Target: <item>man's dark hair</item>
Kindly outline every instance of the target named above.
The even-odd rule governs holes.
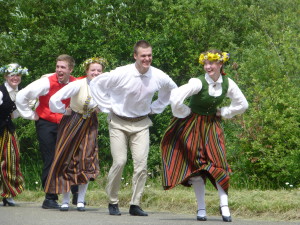
[[[144,40],[141,40],[137,42],[136,43],[134,46],[134,53],[137,54],[137,51],[139,47],[144,48],[152,47],[149,42],[148,42]]]

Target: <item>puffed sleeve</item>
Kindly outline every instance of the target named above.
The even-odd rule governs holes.
[[[3,94],[0,90],[0,105],[3,104]]]
[[[16,105],[18,110],[22,117],[27,119],[34,120],[35,114],[35,113],[30,106],[32,101],[37,99],[40,96],[46,95],[48,92],[50,87],[50,83],[48,79],[49,78],[41,78],[31,83],[27,86],[19,91],[17,95],[16,96]]]
[[[62,88],[53,95],[51,97],[49,101],[49,107],[52,112],[57,113],[64,113],[66,109],[65,108],[65,104],[61,103],[63,102],[61,101],[69,98],[75,95],[79,92],[80,88],[80,80],[72,82],[71,82]]]
[[[228,78],[229,84],[227,95],[231,100],[231,104],[228,106],[223,107],[219,110],[221,110],[221,116],[227,119],[231,118],[235,115],[244,113],[248,107],[248,103],[244,95],[237,85],[233,80],[229,79]]]
[[[164,78],[164,84],[158,91],[158,97],[151,105],[151,113],[156,114],[163,112],[163,111],[166,107],[166,106],[170,104],[170,99],[171,91],[177,87],[176,83],[167,75],[165,75]]]
[[[171,104],[172,112],[174,116],[180,118],[184,118],[188,116],[191,112],[191,108],[184,104],[184,100],[189,97],[198,93],[202,88],[202,82],[197,78],[191,78],[188,83],[183,85],[178,88],[172,90],[170,100]]]
[[[103,112],[109,113],[110,112],[112,107],[111,104],[109,92],[111,87],[112,79],[113,76],[109,74],[114,73],[112,72],[107,72],[98,76],[91,80],[90,85],[91,94],[94,100],[97,104],[99,109]]]

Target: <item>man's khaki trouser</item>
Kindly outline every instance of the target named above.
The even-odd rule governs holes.
[[[108,183],[106,187],[106,191],[108,195],[110,204],[117,204],[119,201],[118,196],[118,192],[120,188],[122,177],[122,173],[127,160],[127,154],[128,144],[132,154],[134,170],[133,174],[132,183],[132,188],[133,192],[131,200],[129,205],[139,205],[140,201],[144,188],[147,176],[147,161],[149,149],[149,128],[152,124],[151,120],[148,117],[140,121],[136,122],[125,121],[125,120],[118,118],[115,114],[110,114],[109,119],[109,128],[111,152],[113,160],[113,164],[109,171],[108,178]]]

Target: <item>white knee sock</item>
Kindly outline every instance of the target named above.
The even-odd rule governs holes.
[[[86,192],[88,187],[88,183],[86,184],[81,184],[79,185],[78,194],[78,199],[77,203],[84,203],[85,197]]]
[[[198,176],[190,179],[190,183],[191,182],[194,189],[195,194],[197,199],[198,208],[197,212],[197,216],[201,216],[202,217],[206,216],[206,212],[205,197],[205,187],[204,180],[199,176]]]
[[[68,192],[64,192],[63,194],[63,198],[62,203],[63,205],[66,204],[68,205],[70,200],[70,191]]]
[[[223,217],[224,216],[230,216],[230,212],[228,206],[228,196],[221,186],[216,182],[216,184],[218,191],[220,199],[220,205]]]

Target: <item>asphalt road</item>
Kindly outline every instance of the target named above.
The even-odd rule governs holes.
[[[59,210],[47,209],[42,209],[40,204],[35,203],[37,202],[19,202],[17,206],[13,207],[5,207],[0,204],[0,225],[110,225],[114,224],[119,225],[191,225],[196,224],[215,225],[224,224],[220,216],[218,217],[212,217],[208,216],[208,220],[204,222],[200,221],[196,221],[196,215],[190,215],[155,212],[151,212],[147,211],[149,215],[148,217],[129,216],[128,209],[120,209],[123,215],[119,216],[110,216],[107,209],[88,206],[86,212],[78,212],[73,205],[68,212],[60,212]],[[228,224],[233,225],[299,225],[300,222],[282,222],[246,220],[233,218],[233,222]]]

